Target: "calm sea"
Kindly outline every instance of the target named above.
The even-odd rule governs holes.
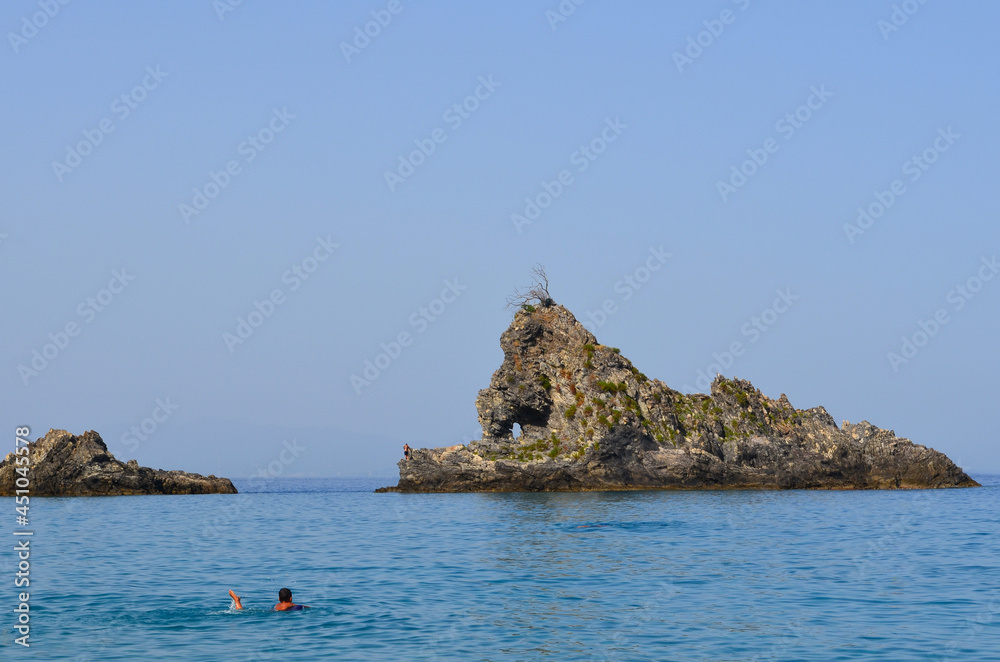
[[[293,479],[268,482],[235,481],[243,495],[38,499],[31,501],[30,650],[14,644],[15,560],[8,544],[3,551],[1,659],[6,660],[712,660],[1000,660],[1000,476],[976,476],[985,488],[929,491],[691,491],[546,494],[373,494],[372,488],[395,481],[384,479]],[[269,612],[282,586],[312,610],[292,613]],[[245,612],[230,611],[229,588],[244,597]],[[15,530],[13,499],[3,499],[8,532]]]

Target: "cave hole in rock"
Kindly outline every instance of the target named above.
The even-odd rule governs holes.
[[[512,428],[512,434],[515,439],[521,438],[522,432],[520,424],[515,422]]]

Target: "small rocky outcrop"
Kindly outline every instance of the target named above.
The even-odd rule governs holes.
[[[28,476],[31,496],[97,496],[122,495],[237,493],[236,489],[229,479],[177,471],[156,470],[139,466],[135,460],[124,463],[114,458],[97,432],[89,431],[77,436],[62,430],[51,429],[44,437],[28,444],[30,463]],[[0,496],[14,496],[15,481],[18,476],[15,455],[11,452],[0,464]]]
[[[943,454],[865,422],[838,426],[824,408],[795,409],[783,393],[777,400],[766,397],[748,381],[717,376],[709,394],[683,394],[643,374],[615,348],[602,345],[562,305],[524,306],[500,338],[505,360],[476,400],[483,438],[465,445],[411,451],[411,459],[399,461],[400,483],[383,491],[430,492],[463,491],[550,491],[657,488],[814,488],[847,489],[964,487],[979,485]],[[522,432],[516,439],[511,431],[516,422]]]

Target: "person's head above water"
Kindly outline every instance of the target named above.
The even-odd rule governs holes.
[[[292,602],[292,593],[290,589],[282,587],[279,591],[279,603],[275,605],[273,609],[277,611],[300,610],[308,608],[308,606],[302,605],[297,605]],[[235,610],[244,610],[241,599],[233,590],[229,590],[229,595],[233,601],[233,606]]]

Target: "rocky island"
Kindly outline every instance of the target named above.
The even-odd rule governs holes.
[[[64,430],[51,429],[44,437],[28,444],[30,496],[98,496],[121,495],[237,493],[236,489],[229,479],[177,471],[169,471],[140,467],[134,459],[124,463],[114,458],[97,432],[89,431],[77,437]],[[0,464],[0,496],[14,496],[17,475],[16,455],[11,452]]]
[[[399,484],[379,491],[422,492],[500,491],[566,491],[677,488],[863,489],[964,487],[979,485],[943,454],[865,422],[838,426],[823,407],[796,410],[783,393],[777,400],[766,397],[748,381],[717,376],[709,394],[683,394],[640,372],[618,349],[603,345],[566,309],[542,295],[537,306],[524,303],[499,341],[505,358],[475,402],[484,436],[466,445],[412,450],[410,459],[399,461]],[[511,430],[518,424],[522,433],[515,438]]]

